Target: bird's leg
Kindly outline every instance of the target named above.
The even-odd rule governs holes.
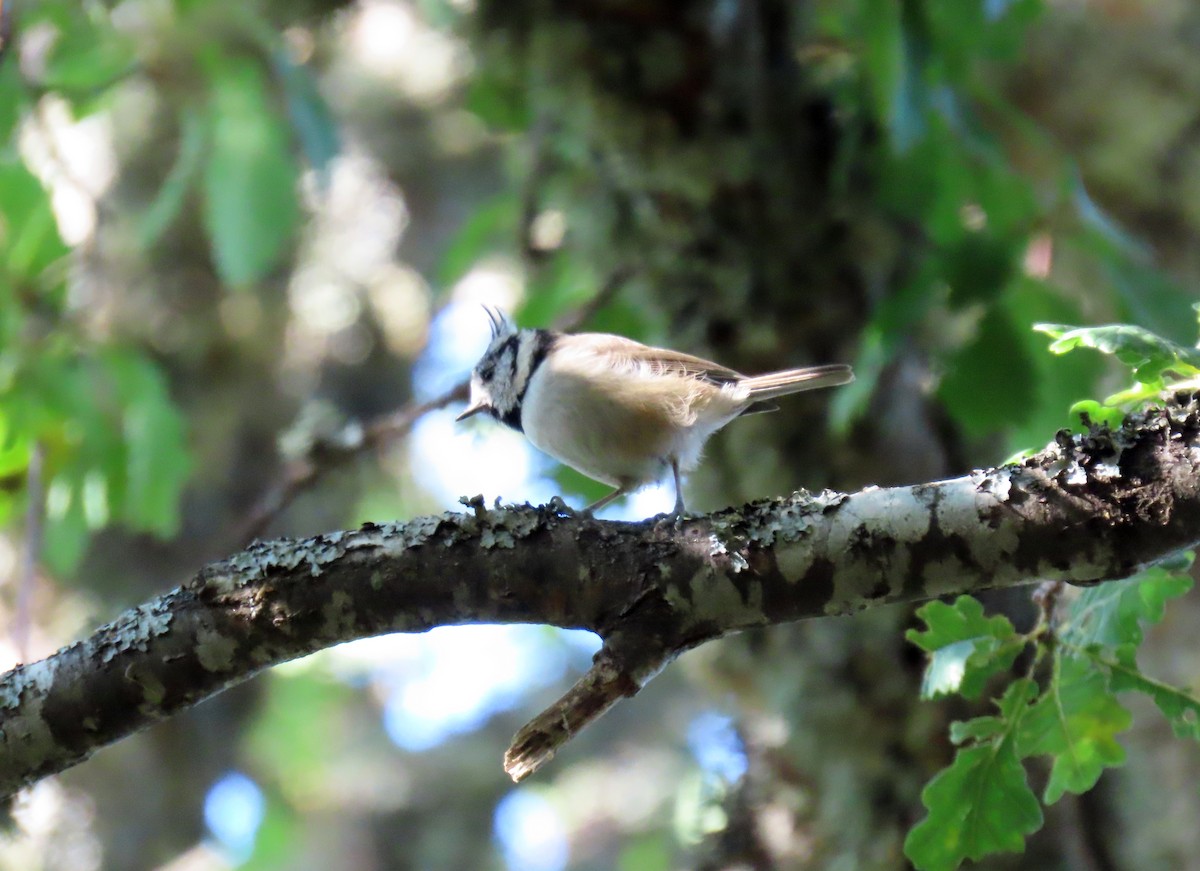
[[[682,486],[678,460],[672,456],[670,461],[676,492],[676,502],[673,510],[668,517],[672,519],[676,519],[682,517],[685,511],[684,502],[682,494]]]
[[[605,496],[588,506],[583,510],[583,514],[590,517],[597,511],[629,492],[629,487],[626,485],[622,485],[609,494]]]

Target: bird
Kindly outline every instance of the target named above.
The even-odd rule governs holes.
[[[739,416],[778,410],[773,399],[794,393],[847,384],[855,379],[850,365],[836,364],[788,369],[751,377],[695,356],[604,333],[562,333],[544,329],[518,328],[500,310],[484,306],[491,323],[491,342],[471,373],[469,402],[456,421],[483,413],[524,434],[535,447],[568,466],[615,489],[583,510],[588,516],[617,499],[663,477],[669,468],[674,480],[676,502],[668,518],[681,518],[685,512],[680,475],[697,467],[706,439]]]

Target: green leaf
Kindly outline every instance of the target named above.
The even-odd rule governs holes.
[[[0,158],[0,222],[0,256],[11,276],[32,280],[69,251],[59,235],[49,196],[39,180],[19,162],[6,162]]]
[[[1162,566],[1154,566],[1129,579],[1104,583],[1082,590],[1071,606],[1066,619],[1058,633],[1064,643],[1081,648],[1096,645],[1114,647],[1126,644],[1140,645],[1143,638],[1142,623],[1152,624],[1161,620],[1167,600],[1183,595],[1191,589],[1192,579]]]
[[[47,491],[47,513],[43,533],[42,559],[53,574],[60,576],[67,575],[77,567],[85,552],[89,538],[89,530],[81,496],[81,482],[67,475],[61,475],[50,481]]]
[[[29,94],[25,87],[21,77],[18,63],[12,58],[5,60],[0,58],[0,147],[8,143],[20,119],[29,109],[31,105]],[[13,0],[8,0],[9,5]]]
[[[935,600],[927,603],[916,612],[916,616],[925,622],[927,628],[923,630],[909,629],[906,635],[907,639],[928,652],[933,652],[959,641],[972,640],[983,637],[1010,637],[1016,633],[1010,622],[1002,614],[986,618],[981,602],[968,595],[961,595],[951,604]]]
[[[106,366],[117,387],[119,400],[123,408],[121,424],[125,448],[125,476],[120,488],[123,520],[134,528],[150,530],[165,537],[178,531],[180,495],[191,470],[184,420],[170,398],[165,379],[160,370],[143,357],[128,352],[110,351],[105,357]]]
[[[1025,771],[1016,754],[1011,739],[959,750],[952,765],[938,774],[922,791],[922,801],[928,811],[927,816],[909,832],[904,845],[905,854],[920,871],[951,871],[965,859],[976,860],[996,852],[1020,852],[1024,848],[1025,836],[1041,828],[1043,818],[1038,800],[1027,784]]]
[[[87,98],[108,87],[131,71],[135,64],[134,42],[121,30],[117,29],[106,17],[98,15],[94,20],[83,7],[69,14],[56,16],[55,25],[58,31],[48,55],[41,84],[48,89],[75,93]]]
[[[553,477],[558,486],[559,490],[565,494],[579,494],[581,503],[585,505],[589,504],[612,492],[613,487],[594,480],[564,464],[558,464],[553,470]]]
[[[951,605],[934,600],[918,610],[917,616],[924,620],[928,628],[923,631],[909,629],[906,638],[931,654],[922,684],[921,698],[933,698],[956,692],[968,698],[978,698],[991,676],[1008,670],[1025,645],[1024,639],[1017,635],[1009,620],[1002,616],[985,617],[982,605],[971,596],[961,596]]]
[[[341,149],[338,128],[328,104],[322,96],[308,67],[294,62],[287,51],[281,48],[271,54],[272,67],[282,86],[292,126],[305,157],[316,173],[322,189],[328,186],[330,165]]]
[[[240,287],[256,281],[276,266],[292,237],[298,218],[296,187],[297,170],[290,151],[287,130],[268,95],[263,72],[252,60],[225,56],[208,64],[212,94],[210,106],[211,149],[205,169],[205,222],[213,247],[216,267],[224,282]]]
[[[1149,696],[1168,720],[1176,737],[1200,741],[1200,701],[1190,691],[1169,685],[1144,675],[1137,666],[1135,658],[1136,649],[1133,644],[1118,647],[1115,661],[1093,653],[1094,660],[1108,667],[1110,674],[1110,686],[1115,691],[1137,691]]]
[[[439,283],[444,287],[452,285],[465,275],[478,260],[496,250],[515,251],[520,206],[517,197],[507,192],[475,208],[446,247],[438,271]]]
[[[1011,58],[1024,46],[1029,23],[1039,14],[1041,6],[1039,0],[964,0],[964,2],[928,4],[929,14],[940,55],[944,57],[948,68],[948,75],[955,80],[967,79],[973,62],[985,58]]]
[[[162,374],[151,361],[131,349],[109,348],[88,357],[75,353],[43,353],[25,362],[16,380],[17,387],[3,397],[4,459],[11,463],[25,463],[29,445],[36,441],[45,448],[47,533],[46,552],[56,573],[69,573],[82,554],[88,532],[115,522],[165,535],[177,531],[179,520],[179,496],[190,467],[182,417],[172,403]]]
[[[657,835],[647,835],[629,840],[619,853],[615,871],[662,871],[672,867],[672,857],[670,843],[667,836],[659,834]]]
[[[268,791],[263,818],[256,834],[252,854],[243,860],[239,857],[237,868],[241,871],[278,871],[282,869],[298,867],[301,863],[300,855],[304,850],[304,822],[291,806],[276,792]]]
[[[1066,656],[1057,658],[1055,672],[1046,691],[1022,718],[1017,734],[1018,756],[1046,754],[1054,758],[1051,773],[1043,799],[1048,805],[1057,802],[1065,792],[1080,794],[1092,788],[1105,768],[1119,766],[1125,762],[1125,752],[1114,736],[1129,727],[1132,717],[1110,691],[1104,674],[1085,659]]]
[[[931,102],[931,92],[928,74],[931,50],[930,37],[923,4],[901,3],[899,72],[890,105],[890,130],[894,147],[900,153],[907,151],[925,134],[928,126],[927,119]]]
[[[921,698],[926,699],[934,698],[956,692],[962,685],[969,657],[975,652],[976,638],[951,643],[932,653],[924,674],[920,692]]]
[[[594,296],[599,282],[591,265],[568,250],[560,250],[551,254],[532,274],[527,294],[517,314],[519,323],[544,325],[552,323],[565,312],[579,308]]]
[[[961,744],[969,741],[974,742],[986,741],[1001,736],[1007,726],[1003,718],[992,716],[984,716],[965,721],[955,721],[950,724],[950,739],[955,744]]]
[[[174,163],[152,203],[139,219],[137,229],[139,242],[144,249],[152,248],[158,241],[179,213],[195,177],[201,166],[207,139],[206,119],[195,111],[185,108],[180,114],[180,135],[179,150]]]
[[[523,90],[495,75],[488,75],[486,66],[482,74],[472,76],[464,98],[464,107],[496,130],[519,131],[528,129],[532,116]]]
[[[1049,349],[1056,354],[1063,354],[1080,347],[1092,348],[1106,354],[1114,355],[1124,364],[1131,367],[1139,381],[1146,384],[1158,384],[1162,382],[1164,372],[1169,371],[1188,377],[1200,374],[1200,351],[1184,347],[1138,326],[1118,324],[1095,327],[1074,327],[1058,324],[1039,323],[1034,325],[1034,329],[1055,338]]]
[[[950,357],[945,364],[945,373],[938,392],[948,411],[972,437],[984,437],[1007,425],[1021,424],[1032,412],[1037,372],[1022,335],[1004,309],[994,306],[984,316],[979,325],[975,340]]]
[[[337,751],[344,754],[352,743],[345,730],[344,717],[354,698],[353,690],[314,667],[294,673],[272,671],[265,682],[262,708],[247,737],[247,750],[261,770],[288,795],[299,796],[319,795],[334,778],[333,769]],[[306,716],[296,717],[295,711],[304,711]],[[296,760],[309,760],[305,765],[297,765]]]
[[[889,0],[864,0],[860,5],[861,18],[855,28],[862,38],[860,55],[876,118],[888,123],[896,111],[895,102],[902,88],[904,67],[900,5]]]
[[[459,6],[449,0],[416,0],[416,6],[419,11],[420,19],[435,30],[449,31],[460,24],[468,13],[466,9]]]
[[[1062,298],[1056,289],[1031,277],[1021,277],[1014,281],[1004,295],[1003,302],[1015,324],[1019,325],[1021,338],[1035,369],[1033,397],[1026,420],[1011,429],[1007,449],[1014,452],[1021,448],[1039,449],[1049,441],[1053,433],[1065,426],[1080,427],[1079,421],[1070,417],[1068,410],[1074,401],[1096,394],[1095,386],[1103,368],[1101,359],[1084,355],[1059,356],[1050,354],[1042,337],[1026,326],[1034,322],[1078,318],[1081,311],[1074,301]]]
[[[1023,237],[1011,238],[998,236],[985,231],[962,233],[955,242],[940,253],[944,278],[951,288],[951,303],[957,307],[979,302],[989,303],[1003,292],[1014,277],[1019,257],[1028,241]]]
[[[1083,400],[1073,403],[1070,407],[1069,412],[1074,418],[1073,425],[1082,431],[1087,429],[1089,425],[1106,425],[1114,431],[1120,428],[1125,418],[1125,413],[1118,407],[1105,405],[1093,400]]]
[[[0,405],[0,478],[6,478],[23,473],[31,460],[33,440],[31,434],[15,425],[6,410]]]

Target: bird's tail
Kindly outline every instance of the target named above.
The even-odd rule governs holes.
[[[750,398],[756,401],[766,400],[794,393],[848,384],[855,379],[851,367],[845,364],[830,364],[821,366],[784,370],[742,379],[739,384],[749,388]]]

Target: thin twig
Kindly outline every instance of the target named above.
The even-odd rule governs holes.
[[[242,524],[237,539],[243,547],[262,535],[266,529],[300,494],[314,486],[322,477],[357,457],[408,434],[417,421],[426,414],[467,398],[468,382],[464,380],[436,398],[420,403],[411,403],[394,412],[376,419],[364,428],[359,439],[341,443],[330,440],[317,441],[307,455],[287,464],[281,477],[267,492]]]
[[[529,170],[521,187],[521,210],[518,225],[518,247],[526,267],[532,271],[541,266],[551,252],[536,245],[533,236],[533,227],[540,211],[539,192],[544,188],[544,180],[550,166],[549,155],[545,144],[553,125],[548,116],[544,113],[532,126],[527,141],[531,156]]]

